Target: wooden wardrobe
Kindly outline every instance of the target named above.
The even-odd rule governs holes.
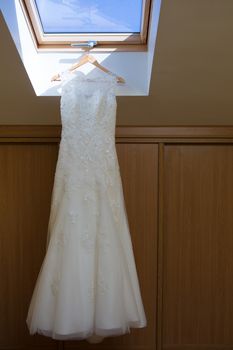
[[[233,349],[233,127],[179,127],[117,126],[116,131],[116,144],[124,191],[126,206],[141,289],[148,325],[145,329],[134,330],[128,335],[107,339],[97,345],[91,345],[84,341],[57,341],[38,335],[30,336],[25,322],[29,303],[38,273],[45,254],[47,227],[49,216],[51,196],[61,130],[59,126],[18,125],[10,126],[0,126],[0,307],[0,349],[35,349],[39,350],[62,349],[143,350],[211,350]]]

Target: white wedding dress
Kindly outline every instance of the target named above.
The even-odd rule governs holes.
[[[116,99],[116,78],[103,73],[99,78],[89,78],[80,72],[63,74],[61,100],[62,133],[52,195],[50,217],[48,227],[47,251],[35,286],[26,321],[30,334],[37,333],[57,339],[90,339],[121,335],[130,332],[130,328],[146,327],[146,319],[140,292],[126,212],[121,179],[115,145]]]

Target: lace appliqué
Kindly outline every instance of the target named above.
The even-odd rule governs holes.
[[[109,203],[115,223],[119,225],[121,210],[121,198],[120,191],[121,181],[115,145],[116,101],[116,80],[113,75],[95,79],[90,79],[82,75],[63,72],[62,77],[62,92],[60,105],[62,122],[62,132],[54,183],[55,189],[53,196],[53,211],[57,210],[63,200],[67,203],[64,214],[66,223],[53,237],[57,254],[62,254],[65,245],[73,238],[77,238],[78,249],[82,249],[85,254],[93,254],[95,249],[99,249],[100,254],[106,254],[110,251],[111,243],[111,238],[106,226],[95,230],[91,223],[101,221],[101,213],[96,200],[97,197]],[[90,299],[94,300],[97,292],[104,295],[108,290],[108,284],[103,275],[103,271],[99,270],[96,281],[87,287]],[[77,209],[77,205],[72,205],[76,199],[79,203],[93,217],[82,227],[80,226],[81,214]],[[58,291],[61,276],[58,268],[51,282],[51,291],[55,296]]]
[[[59,275],[55,278],[54,278],[50,286],[51,287],[51,291],[54,296],[56,296],[58,292],[59,285],[60,279],[60,275]]]
[[[87,253],[93,251],[95,244],[95,240],[94,233],[87,229],[86,229],[81,232],[80,231],[79,237],[81,246],[85,249]]]
[[[87,295],[88,295],[91,302],[94,302],[96,298],[98,292],[99,295],[104,295],[108,292],[109,288],[108,284],[107,283],[106,278],[105,280],[101,274],[98,277],[97,275],[97,280],[95,284],[93,280],[87,291]]]
[[[78,216],[79,218],[79,212],[76,210],[77,211],[73,210],[69,210],[68,212],[68,216],[69,214],[71,224],[75,224],[77,221]]]

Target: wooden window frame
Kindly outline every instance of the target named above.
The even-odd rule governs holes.
[[[37,50],[47,50],[51,51],[55,50],[76,51],[82,51],[82,48],[71,47],[71,43],[84,42],[91,40],[97,41],[97,45],[90,51],[147,51],[147,43],[151,8],[153,0],[143,0],[143,6],[141,30],[140,33],[122,33],[110,34],[104,33],[70,34],[50,34],[44,33],[34,0],[19,0],[27,22],[32,38]]]

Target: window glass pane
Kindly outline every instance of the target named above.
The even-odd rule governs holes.
[[[142,9],[142,0],[35,0],[36,5],[38,10],[44,33],[123,33],[140,32]]]

